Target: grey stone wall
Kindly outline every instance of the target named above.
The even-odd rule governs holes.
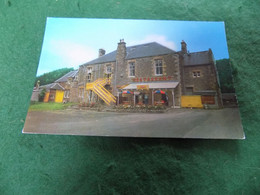
[[[79,68],[78,75],[78,81],[79,83],[83,83],[84,82],[85,72],[85,66],[81,65]]]
[[[78,89],[78,83],[77,81],[73,81],[70,86],[70,90],[69,101],[72,102],[79,102],[79,101],[78,92],[79,94]]]
[[[113,87],[113,93],[115,96],[117,86],[125,85],[126,84],[124,83],[128,81],[124,81],[123,80],[128,78],[127,72],[126,59],[125,61],[126,55],[126,44],[125,42],[120,40],[120,43],[118,43],[117,52],[116,57],[115,72],[116,73],[112,83]],[[130,80],[129,78],[128,80]]]
[[[191,66],[185,66],[184,69],[184,77],[181,79],[183,79],[184,87],[193,87],[194,92],[195,91],[212,90],[217,90],[217,83],[215,71],[213,66],[209,64],[210,65]],[[194,71],[199,71],[200,73],[200,77],[194,77],[193,74]]]
[[[125,85],[131,83],[133,78],[148,77],[156,77],[155,70],[155,60],[162,60],[163,74],[162,76],[173,76],[172,80],[176,81],[180,81],[180,73],[179,62],[179,58],[177,54],[170,54],[166,55],[141,58],[130,60],[125,60],[124,63],[121,59],[121,63],[118,63],[118,71],[116,84],[120,86],[121,85]],[[129,76],[129,65],[130,61],[135,63],[135,77],[133,77]]]

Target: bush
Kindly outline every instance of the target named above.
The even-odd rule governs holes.
[[[43,102],[46,92],[46,90],[47,89],[43,88],[40,93],[39,96],[39,102]]]

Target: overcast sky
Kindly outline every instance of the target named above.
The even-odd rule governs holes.
[[[41,74],[65,67],[77,69],[82,64],[98,57],[98,50],[101,48],[105,49],[107,54],[115,50],[120,39],[124,39],[127,46],[137,45],[142,43],[157,42],[173,50],[179,51],[181,47],[180,41],[184,40],[187,44],[187,48],[189,52],[205,51],[211,48],[213,52],[215,59],[229,58],[228,53],[225,32],[224,22],[203,22],[156,20],[135,20],[113,19],[94,19],[72,18],[47,18],[43,45],[37,73],[37,77]]]

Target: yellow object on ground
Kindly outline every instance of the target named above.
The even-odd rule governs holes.
[[[45,99],[42,101],[47,102],[49,101],[49,96],[50,92],[46,92],[44,98]]]
[[[188,107],[199,108],[203,108],[203,105],[201,100],[201,96],[197,95],[193,95],[195,96],[181,96],[181,107]]]
[[[62,103],[63,101],[64,91],[60,90],[56,90],[55,101],[57,103]]]

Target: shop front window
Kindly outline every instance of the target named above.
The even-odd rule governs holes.
[[[144,94],[144,104],[147,105],[148,103],[149,98],[148,94]]]

